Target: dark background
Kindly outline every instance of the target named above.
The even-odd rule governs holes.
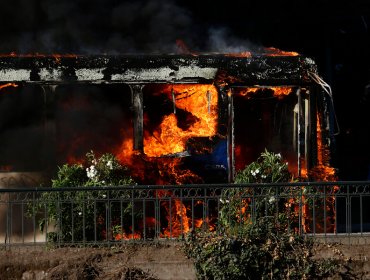
[[[65,53],[88,54],[149,53],[172,53],[180,51],[176,39],[182,39],[190,50],[201,52],[234,52],[272,46],[289,51],[296,51],[315,60],[318,65],[320,74],[332,87],[334,94],[334,101],[341,133],[335,137],[333,160],[333,165],[338,168],[339,178],[343,180],[361,180],[370,179],[370,112],[370,89],[366,90],[366,86],[370,84],[370,10],[368,1],[247,1],[173,0],[167,1],[157,0],[153,1],[85,0],[64,1],[42,0],[0,0],[0,53]]]

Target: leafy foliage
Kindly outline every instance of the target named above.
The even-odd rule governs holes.
[[[84,167],[82,164],[66,164],[59,168],[56,179],[52,180],[52,189],[64,188],[65,191],[51,192],[44,192],[38,201],[37,205],[32,207],[31,212],[48,213],[40,215],[39,226],[43,232],[48,224],[54,224],[56,231],[48,234],[53,241],[69,242],[74,241],[78,242],[83,241],[96,241],[108,238],[114,238],[112,235],[114,227],[121,223],[126,224],[128,229],[132,219],[130,215],[132,206],[131,202],[121,203],[110,200],[111,197],[116,197],[129,199],[131,194],[130,190],[114,190],[112,191],[104,190],[103,186],[113,186],[132,185],[135,183],[128,174],[128,169],[120,164],[112,154],[105,154],[98,158],[91,152],[86,155],[86,162]],[[92,187],[97,189],[92,191],[76,191],[72,189],[76,187]],[[107,213],[110,216],[107,221]],[[71,191],[65,190],[70,187]]]
[[[220,199],[221,205],[218,228],[218,232],[200,231],[191,233],[185,240],[185,253],[194,260],[199,278],[206,279],[320,279],[333,273],[337,266],[334,261],[318,262],[310,258],[312,246],[312,242],[296,234],[291,228],[292,213],[289,209],[294,202],[294,193],[287,196],[293,199],[289,202],[280,197],[288,194],[279,193],[278,188],[255,185],[250,187],[238,188],[232,188],[224,190]],[[256,161],[247,166],[236,175],[235,183],[272,183],[293,181],[293,177],[289,172],[287,166],[280,155],[265,151]]]
[[[282,156],[265,150],[257,160],[248,165],[242,170],[237,173],[235,179],[235,183],[269,183],[288,182],[292,180],[292,176],[288,169],[288,163],[283,161]]]
[[[225,189],[222,194],[221,203],[222,205],[219,216],[219,223],[222,228],[233,229],[241,224],[247,224],[251,222],[251,219],[256,219],[260,217],[272,215],[278,212],[277,210],[284,207],[283,201],[276,198],[280,195],[279,188],[264,187],[263,185],[260,186]],[[248,165],[242,170],[237,173],[235,179],[235,184],[269,183],[288,182],[294,180],[288,169],[288,163],[283,160],[280,154],[271,153],[265,150],[257,160]],[[287,217],[280,214],[276,218],[281,221]]]
[[[312,242],[292,233],[282,230],[274,221],[271,217],[264,217],[251,224],[244,226],[242,234],[235,236],[228,233],[224,234],[220,234],[216,232],[194,232],[186,237],[185,242],[185,253],[194,260],[199,279],[321,279],[330,275],[334,272],[337,266],[336,263],[330,260],[326,262],[316,261],[310,258],[313,245]]]

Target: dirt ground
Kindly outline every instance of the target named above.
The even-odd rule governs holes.
[[[105,248],[64,248],[52,249],[29,247],[23,248],[0,249],[0,279],[17,279],[32,280],[55,279],[179,279],[196,279],[195,269],[191,261],[182,253],[180,243],[171,243],[137,244],[128,244],[124,246]],[[332,258],[340,260],[341,265],[335,276],[329,279],[370,279],[370,245],[355,245],[321,244],[315,247],[313,258],[319,259]]]
[[[0,251],[0,279],[22,279],[26,280],[59,279],[159,279],[195,279],[195,271],[192,262],[186,258],[181,249],[179,244],[167,244],[157,243],[141,245],[135,244],[130,244],[123,246],[115,246],[108,248],[60,248],[56,249],[34,248],[11,248],[9,251],[4,249]]]

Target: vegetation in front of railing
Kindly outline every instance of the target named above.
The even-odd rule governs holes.
[[[109,240],[114,238],[113,233],[113,229],[119,225],[124,224],[131,224],[131,211],[132,205],[129,201],[124,204],[109,202],[112,197],[126,198],[127,202],[130,197],[130,191],[118,190],[114,190],[108,191],[103,189],[104,186],[113,186],[132,185],[135,183],[128,174],[128,169],[119,163],[115,157],[111,154],[105,154],[100,157],[96,157],[92,151],[86,155],[86,160],[84,164],[66,164],[59,168],[56,178],[52,180],[52,188],[94,187],[97,191],[75,191],[45,192],[38,198],[37,203],[29,206],[29,213],[38,213],[40,230],[45,232],[47,225],[53,224],[55,229],[47,233],[49,241],[72,242]],[[111,218],[106,216],[108,207],[110,207]],[[140,215],[139,210],[134,213]]]
[[[219,213],[219,223],[222,228],[226,228],[230,230],[238,228],[241,223],[246,224],[250,223],[252,214],[254,218],[269,215],[273,215],[278,212],[278,208],[287,207],[291,207],[296,201],[291,200],[286,202],[288,206],[282,205],[283,201],[279,198],[282,194],[280,188],[272,188],[274,187],[265,188],[261,187],[257,188],[247,188],[235,188],[223,190],[220,202],[222,206]],[[283,160],[280,154],[271,153],[265,150],[258,159],[247,166],[236,174],[235,179],[235,184],[256,183],[267,183],[290,182],[295,181],[288,169],[288,163]],[[288,193],[291,198],[298,198],[297,190],[290,189],[296,193]],[[290,215],[295,215],[293,211],[289,211]]]
[[[290,210],[299,199],[300,191],[296,193],[289,193],[286,201],[279,199],[285,193],[278,193],[276,188],[237,188],[225,190],[220,201],[222,205],[220,211],[218,231],[214,232],[206,231],[194,231],[186,237],[184,245],[185,253],[194,260],[198,276],[202,279],[319,279],[333,274],[338,265],[333,260],[321,261],[316,261],[310,258],[313,243],[298,235],[292,226],[292,219],[295,214]],[[293,181],[292,177],[288,170],[287,165],[279,155],[265,151],[257,161],[249,165],[236,175],[236,183],[272,183]],[[253,215],[248,209],[254,208]]]

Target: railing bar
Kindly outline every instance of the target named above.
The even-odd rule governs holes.
[[[169,217],[170,217],[169,221],[170,231],[170,236],[168,237],[172,238],[172,223],[173,225],[172,220],[173,220],[172,213],[172,197],[173,196],[169,197],[169,203],[168,201],[169,207]]]
[[[132,190],[131,193],[131,205],[132,203],[131,212],[131,216],[132,214],[131,219],[132,217],[131,224],[132,230],[131,235],[131,239],[135,238],[134,237],[135,227],[135,218],[134,213],[135,215],[134,210],[135,212],[134,207],[134,190]]]
[[[347,232],[349,235],[352,231],[351,226],[351,213],[350,209],[351,203],[351,198],[349,192],[349,186],[347,186],[347,209],[348,213],[346,214],[348,214],[347,225]]]
[[[35,245],[36,242],[36,217],[35,204],[37,197],[36,199],[36,194],[37,193],[33,192],[33,218],[32,216],[33,220],[33,241]]]
[[[180,203],[181,201],[180,206],[180,229],[181,235],[179,236],[183,236],[184,234],[184,226],[183,222],[184,224],[183,215],[183,206],[184,208],[183,201],[183,191],[181,188],[180,193]]]
[[[49,222],[48,215],[48,209],[47,204],[44,204],[45,218],[45,223],[44,227],[45,235],[45,242],[48,242],[48,226]],[[22,223],[22,237],[23,235],[23,221]],[[23,212],[23,207],[22,208],[22,214]],[[47,200],[46,202],[48,202]],[[23,204],[21,205],[23,206]]]
[[[58,247],[59,246],[60,246],[61,241],[62,227],[61,213],[60,209],[61,209],[60,205],[61,201],[60,197],[63,192],[59,192],[57,198],[57,216],[57,223],[59,227],[57,234]]]
[[[94,222],[94,241],[96,244],[97,240],[97,212],[96,214],[97,208],[97,202],[95,198],[94,200],[94,212],[93,216]]]
[[[24,244],[24,202],[22,202],[21,205],[21,230],[22,240],[22,244]]]
[[[72,227],[72,244],[74,244],[74,216],[73,214],[74,202],[72,198],[71,203],[71,211]]]
[[[327,199],[326,190],[326,186],[322,187],[324,188],[324,209],[323,207],[324,215],[324,232],[325,244],[327,241],[327,219],[326,221],[327,216],[326,199]]]
[[[334,182],[311,182],[277,183],[261,183],[239,184],[212,184],[213,187],[230,188],[250,188],[248,187],[268,188],[276,186],[290,186],[294,187],[307,186],[321,186],[350,185],[367,185],[370,183],[367,181],[338,181]],[[133,189],[138,190],[142,189],[147,190],[149,189],[154,190],[166,190],[175,188],[178,189],[189,189],[202,188],[207,189],[211,184],[185,184],[183,185],[133,185],[111,186],[103,186],[99,187],[99,190],[104,190],[108,191],[115,190],[122,190]],[[10,193],[17,192],[15,193],[26,192],[57,192],[66,191],[70,192],[87,191],[96,191],[98,187],[85,187],[63,188],[29,187],[31,188],[24,188],[10,189],[8,188],[0,189],[0,193]]]
[[[142,217],[143,224],[143,228],[144,232],[143,233],[143,238],[145,242],[146,238],[146,219],[147,221],[146,214],[146,198],[144,198],[143,201],[143,219]]]
[[[338,209],[337,196],[338,195],[334,194],[334,203],[335,215],[334,220],[335,218],[335,230],[334,232],[337,236],[338,232]]]
[[[82,217],[83,221],[82,220],[83,226],[83,244],[85,244],[86,240],[86,233],[85,228],[86,230],[85,211],[85,206],[86,200],[85,202],[85,197],[86,196],[82,195],[83,203],[82,213]]]
[[[252,205],[251,210],[251,218],[252,222],[255,222],[256,221],[255,212],[256,212],[255,205],[255,190],[253,187],[252,192],[252,196],[251,207]]]
[[[313,217],[313,222],[312,220],[313,228],[313,233],[315,236],[316,232],[316,206],[315,208],[316,202],[316,197],[314,194],[312,197],[312,201]]]
[[[301,236],[303,232],[302,225],[303,213],[302,209],[303,205],[303,189],[301,188],[300,187],[299,203],[299,233]]]
[[[107,236],[108,244],[110,244],[111,236],[111,194],[109,190],[108,189],[107,196],[107,210],[106,208],[107,222],[106,234]]]
[[[362,237],[363,234],[363,197],[361,193],[360,195],[360,231]]]
[[[205,224],[206,222],[206,216],[207,200],[207,192],[205,188],[203,193],[204,199],[204,201],[202,209],[202,224]],[[202,230],[204,231],[206,230],[203,226]]]
[[[192,217],[191,221],[192,227],[192,231],[194,231],[194,222],[195,218],[194,213],[194,198],[191,198],[191,209]]]

